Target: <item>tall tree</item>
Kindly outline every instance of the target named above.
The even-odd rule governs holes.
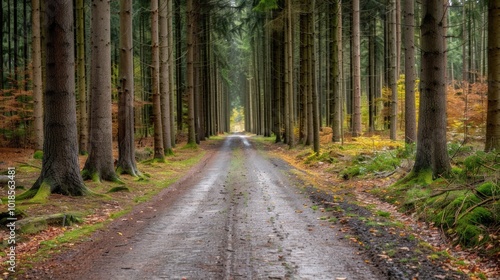
[[[159,18],[160,36],[160,92],[161,106],[162,126],[164,154],[169,155],[173,153],[172,147],[171,130],[171,110],[170,102],[171,88],[170,61],[171,56],[170,56],[172,48],[170,44],[169,36],[172,32],[169,22],[169,17],[171,4],[168,3],[173,0],[160,0],[160,13]]]
[[[32,62],[33,99],[34,107],[33,106],[35,139],[35,150],[43,150],[43,101],[42,103],[43,96],[42,77],[41,42],[40,11],[40,0],[32,0]],[[1,45],[0,48],[4,48]]]
[[[309,66],[309,58],[307,50],[308,46],[308,39],[309,39],[307,35],[308,31],[308,16],[307,9],[308,7],[303,7],[303,11],[300,15],[300,65],[299,96],[298,103],[299,101],[299,143],[303,144],[310,145],[310,142],[306,140],[309,139],[308,134],[308,106],[309,80],[308,78],[310,73]]]
[[[361,135],[361,67],[361,63],[360,40],[360,5],[359,0],[353,0],[352,3],[353,22],[352,25],[352,59],[353,63],[352,70],[353,87],[352,100],[353,104],[352,123],[352,133],[353,137],[357,137]]]
[[[442,22],[444,9],[442,0],[429,0],[423,2],[422,9],[423,16],[421,27],[421,48],[422,52],[421,61],[420,101],[417,143],[417,151],[415,163],[413,167],[413,173],[419,173],[431,170],[434,178],[449,172],[451,168],[450,161],[447,151],[446,136],[447,123],[446,118],[445,63],[445,53],[443,35],[444,37],[444,23]]]
[[[134,87],[133,64],[133,38],[132,34],[133,30],[132,19],[133,11],[132,4],[132,0],[121,0],[120,5],[120,47],[119,78],[120,84],[118,94],[119,94],[118,113],[118,155],[117,170],[118,174],[125,173],[135,176],[140,174],[137,168],[135,157],[134,124]]]
[[[414,6],[415,4],[413,0],[404,0],[404,37],[405,59],[405,143],[414,143],[416,139],[416,122],[415,85],[415,50],[414,35],[415,27]]]
[[[88,102],[86,86],[86,78],[85,55],[85,16],[84,12],[85,8],[84,4],[84,0],[76,0],[76,27],[77,35],[76,33],[77,51],[77,86],[79,101],[79,150],[82,155],[88,152],[89,130]]]
[[[171,92],[170,97],[170,109],[171,119],[170,117],[171,146],[175,148],[176,142],[176,127],[174,114],[175,112],[175,82],[174,78],[175,76],[176,62],[174,54],[174,30],[173,32],[174,27],[173,23],[174,13],[173,4],[173,0],[167,0],[167,8],[169,12],[168,15],[168,29],[171,31],[168,35],[170,50],[168,58],[169,64],[169,69],[170,77],[169,79],[170,83],[169,88]]]
[[[2,44],[0,44],[0,89],[3,89],[4,87],[4,74],[5,70],[4,65],[4,52],[3,48],[4,34],[4,23],[3,25],[4,20],[4,16],[3,1],[2,4],[0,6],[0,23],[2,23],[1,27],[0,28],[0,42],[2,42]]]
[[[187,0],[187,42],[187,84],[188,106],[188,144],[192,145],[196,145],[195,124],[195,119],[194,86],[194,74],[195,76],[194,67],[194,53],[196,49],[194,44],[195,30],[195,24],[196,18],[193,6],[193,0]]]
[[[500,151],[500,1],[489,1],[488,12],[488,106],[486,132],[486,140],[485,151]]]
[[[311,99],[312,107],[311,114],[312,120],[311,127],[312,125],[313,143],[313,151],[319,156],[320,144],[319,132],[320,130],[320,114],[318,98],[318,93],[316,83],[316,65],[315,34],[315,28],[316,24],[315,15],[315,0],[311,0],[313,1],[309,1],[309,6],[308,11],[309,15],[308,46],[309,44],[308,52],[310,67],[309,65],[310,73],[309,80],[311,95]]]
[[[73,18],[73,2],[65,0],[44,0],[46,13],[45,17],[46,39],[46,84],[44,92],[45,99],[44,106],[44,151],[40,176],[28,192],[33,193],[41,189],[50,189],[50,193],[58,193],[66,195],[83,195],[88,192],[85,186],[79,169],[76,108],[75,85],[75,72]]]
[[[293,71],[293,27],[292,0],[287,0],[287,14],[285,34],[286,55],[285,64],[285,78],[286,82],[285,97],[285,106],[287,130],[286,129],[287,137],[287,143],[291,149],[294,145],[294,113],[293,90],[294,86]]]
[[[159,36],[159,17],[158,0],[151,0],[151,39],[152,49],[151,53],[152,59],[151,67],[152,79],[153,118],[154,126],[154,159],[164,160],[164,154],[162,124],[162,114],[160,92],[160,59]]]
[[[396,0],[389,0],[389,14],[388,18],[389,22],[389,43],[389,68],[388,79],[391,92],[390,113],[390,136],[391,140],[396,140],[397,136],[397,131],[398,95],[397,85],[398,77],[398,64],[399,60],[398,55],[398,49],[397,16],[397,9]]]
[[[331,99],[332,107],[331,111],[332,115],[332,141],[336,142],[340,141],[342,134],[342,88],[343,80],[342,73],[343,69],[342,64],[343,59],[342,50],[342,6],[341,0],[336,0],[332,6],[334,18],[333,19],[332,41],[331,60],[330,66],[332,68],[330,72],[332,76],[332,97]]]
[[[12,59],[13,65],[13,69],[14,73],[13,78],[13,85],[15,89],[19,89],[19,80],[18,75],[19,71],[18,66],[19,68],[19,56],[18,52],[19,50],[19,34],[18,29],[19,31],[18,22],[18,1],[13,1],[13,35],[12,39],[13,43],[13,61]]]
[[[111,67],[110,16],[110,1],[106,0],[92,0],[91,5],[91,58],[90,87],[91,91],[90,96],[90,152],[86,162],[82,173],[85,179],[114,181],[118,179],[114,169],[112,137],[112,132]]]

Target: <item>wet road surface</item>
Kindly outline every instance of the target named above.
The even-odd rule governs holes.
[[[235,135],[226,138],[219,151],[214,154],[203,169],[183,183],[188,190],[159,212],[149,224],[112,249],[92,258],[91,269],[82,273],[78,279],[379,279],[377,272],[364,262],[357,249],[336,235],[338,231],[322,224],[318,219],[321,213],[315,213],[310,207],[311,201],[299,192],[300,183],[294,183],[284,163],[264,157],[246,137]]]

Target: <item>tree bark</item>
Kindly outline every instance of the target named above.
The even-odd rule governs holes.
[[[359,0],[352,0],[353,16],[352,37],[352,41],[353,75],[352,73],[353,81],[353,91],[352,96],[353,104],[352,123],[353,129],[352,136],[355,137],[361,136],[362,131],[361,122],[361,64],[360,41],[360,11]]]
[[[154,124],[154,159],[164,160],[164,154],[162,124],[162,116],[160,90],[160,59],[159,36],[159,17],[158,0],[151,0],[151,39],[152,49],[151,53],[152,61],[151,69],[152,77],[151,81],[152,83],[153,120]]]
[[[488,103],[486,127],[486,136],[485,151],[500,151],[500,32],[500,3],[497,1],[489,1],[488,14],[488,94]]]
[[[187,0],[187,62],[187,83],[188,105],[188,145],[196,145],[195,124],[195,117],[194,90],[194,56],[195,48],[194,43],[195,14],[193,8],[193,0]]]
[[[173,152],[172,148],[171,129],[171,112],[170,99],[171,91],[170,84],[171,86],[170,63],[171,46],[169,40],[169,36],[172,32],[168,21],[169,13],[170,13],[169,6],[171,7],[168,2],[172,0],[160,0],[160,78],[160,90],[161,108],[163,140],[164,154],[170,156]]]
[[[90,152],[85,164],[83,172],[85,179],[114,181],[118,179],[114,169],[112,138],[111,77],[111,58],[110,35],[110,2],[107,0],[93,0],[91,3],[91,12],[92,16],[91,23],[91,64],[90,83],[91,91],[90,106],[91,110],[90,119]]]
[[[415,53],[414,32],[415,28],[414,5],[414,0],[404,0],[404,37],[405,59],[405,143],[414,143],[416,139],[416,121],[415,86]]]
[[[40,6],[40,0],[32,0],[32,61],[33,100],[34,127],[35,135],[35,150],[43,150],[43,88],[42,82],[41,47]],[[0,79],[4,79],[1,76]],[[1,82],[0,84],[0,90],[1,88]]]
[[[85,50],[85,31],[84,0],[76,0],[76,10],[77,20],[76,24],[77,36],[77,80],[78,86],[77,86],[79,101],[79,150],[80,154],[84,154],[88,153],[89,135],[89,125],[88,102],[86,84]]]
[[[286,79],[287,83],[286,86],[286,90],[287,104],[286,102],[287,110],[287,117],[286,121],[288,124],[287,138],[287,142],[290,148],[294,147],[294,115],[293,92],[293,40],[292,31],[293,29],[292,0],[288,0],[287,5],[287,23],[285,33],[286,31],[287,52],[286,50],[287,56],[286,72],[287,74]]]
[[[5,70],[3,66],[4,64],[4,58],[3,44],[0,48],[0,65],[3,67],[0,67],[0,89],[4,89],[4,74]],[[3,5],[0,5],[0,22],[4,23],[4,14]],[[3,28],[0,28],[0,42],[3,42],[4,40],[4,35]],[[41,4],[37,5],[40,6],[40,5]]]
[[[389,37],[389,71],[388,76],[389,84],[391,91],[390,114],[390,140],[397,140],[397,131],[398,95],[397,85],[398,77],[398,64],[397,37],[397,23],[396,0],[391,0],[389,6]]]
[[[307,140],[308,138],[308,96],[309,90],[308,79],[309,71],[308,67],[309,65],[307,53],[308,44],[307,43],[308,35],[307,37],[308,27],[308,16],[305,11],[300,14],[300,65],[299,98],[299,143],[308,145],[309,144]]]
[[[45,90],[44,117],[44,152],[42,162],[42,168],[40,176],[32,187],[32,192],[44,187],[49,187],[51,192],[67,195],[85,195],[88,191],[85,186],[79,170],[77,128],[74,66],[75,68],[74,49],[73,16],[73,1],[59,0],[45,0],[47,14],[45,20],[46,36],[46,47],[47,51],[46,64],[47,77]]]
[[[320,113],[318,101],[317,81],[316,77],[315,40],[315,28],[316,24],[315,15],[315,0],[311,0],[313,1],[309,1],[309,9],[308,7],[309,19],[308,42],[309,46],[308,50],[310,75],[309,77],[310,81],[309,81],[311,96],[311,102],[312,106],[311,115],[312,119],[311,126],[312,126],[313,150],[319,156],[320,146],[320,140],[319,136],[320,126]]]
[[[332,142],[340,142],[342,135],[342,101],[342,88],[343,80],[342,73],[343,69],[342,67],[343,63],[342,46],[342,9],[341,0],[336,0],[333,5],[334,13],[332,36],[333,34],[332,43],[332,61],[331,66],[333,67],[331,71],[332,75],[332,104]]]
[[[174,12],[173,7],[173,0],[167,0],[167,8],[169,12],[167,16],[168,18],[168,30],[170,30],[168,37],[169,45],[170,47],[168,56],[169,66],[169,72],[170,76],[169,81],[169,88],[171,92],[169,96],[170,112],[170,116],[171,148],[175,147],[176,143],[176,127],[174,114],[175,110],[175,81],[174,79],[176,66],[174,52],[174,35],[173,16]]]
[[[446,113],[445,69],[444,60],[445,53],[443,35],[444,37],[442,18],[443,20],[443,6],[442,0],[429,0],[423,2],[423,17],[421,27],[421,46],[422,50],[421,63],[420,100],[418,130],[417,149],[416,159],[413,168],[413,172],[418,173],[431,169],[435,178],[449,172],[451,168],[450,161],[447,150],[446,132],[447,128]]]
[[[368,112],[369,122],[368,126],[371,133],[375,132],[375,127],[376,101],[376,91],[377,93],[376,84],[376,80],[377,76],[376,69],[377,62],[376,55],[376,18],[373,18],[370,22],[369,27],[370,31],[369,40],[369,67],[368,88],[369,86],[368,95]]]
[[[126,173],[135,177],[140,174],[136,166],[134,132],[134,87],[133,64],[133,40],[132,31],[133,33],[132,18],[133,11],[132,4],[132,0],[121,0],[120,5],[120,35],[119,80],[120,81],[118,111],[118,152],[117,173],[121,174]]]

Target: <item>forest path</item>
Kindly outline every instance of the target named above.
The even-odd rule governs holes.
[[[93,257],[86,254],[85,269],[67,274],[68,279],[381,279],[375,270],[367,265],[352,245],[336,236],[336,231],[320,223],[320,214],[310,209],[311,201],[299,191],[300,182],[294,182],[289,172],[290,167],[280,160],[265,158],[244,136],[234,135],[226,138],[223,144],[197,173],[183,182],[181,187],[186,189],[168,202],[162,209],[148,207],[149,211],[157,211],[156,216],[147,221],[128,219],[128,223],[141,223],[145,225],[134,232],[123,233],[119,226],[109,232],[108,242],[101,242],[102,248],[95,248]],[[78,258],[73,263],[78,268]]]

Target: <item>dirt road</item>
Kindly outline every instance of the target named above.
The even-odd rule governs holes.
[[[291,180],[285,163],[263,157],[244,136],[232,136],[227,138],[221,148],[207,161],[205,166],[182,183],[179,191],[159,200],[164,207],[148,206],[139,212],[145,215],[143,220],[140,215],[125,217],[122,222],[116,225],[88,252],[71,262],[74,268],[65,268],[67,274],[51,275],[55,278],[78,279],[382,279],[376,270],[366,264],[356,248],[336,236],[336,231],[321,224],[317,217],[321,215],[310,208],[311,201],[299,192],[298,183]],[[64,255],[66,261],[77,256]],[[130,226],[128,231],[123,228]]]

